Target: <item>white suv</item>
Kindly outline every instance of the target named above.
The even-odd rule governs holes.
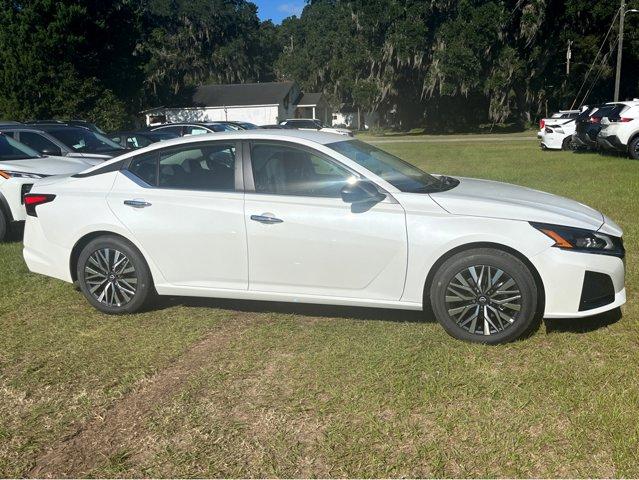
[[[605,150],[621,152],[628,154],[632,159],[639,159],[639,100],[624,102],[619,102],[625,106],[617,115],[609,117],[603,117],[601,123],[603,127],[597,138],[597,142],[600,147]]]
[[[73,174],[94,166],[98,162],[87,159],[70,157],[58,157],[44,156],[7,135],[0,133],[0,241],[4,240],[14,223],[25,221],[26,213],[23,198],[37,180],[52,175],[64,175]]]

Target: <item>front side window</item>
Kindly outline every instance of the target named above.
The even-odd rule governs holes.
[[[162,188],[209,191],[235,191],[235,173],[236,149],[234,144],[217,144],[215,145],[204,145],[190,146],[146,154],[136,158],[131,162],[129,170],[150,185]]]
[[[327,144],[326,146],[345,156],[386,181],[402,192],[423,193],[437,191],[442,188],[441,181],[407,162],[367,143],[357,140],[349,140]]]
[[[251,163],[256,192],[268,194],[340,198],[341,190],[345,184],[353,179],[354,175],[345,168],[322,156],[319,152],[315,153],[309,150],[283,144],[257,142],[252,145],[251,152]]]
[[[183,131],[183,126],[164,126],[166,127],[161,127],[153,129],[153,131],[158,132],[174,134],[178,136],[181,136]]]

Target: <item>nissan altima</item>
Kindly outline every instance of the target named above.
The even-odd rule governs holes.
[[[602,213],[575,201],[547,193],[493,181],[429,174],[393,155],[361,141],[329,133],[288,130],[253,130],[182,138],[150,145],[74,175],[41,179],[25,197],[27,216],[23,255],[31,271],[78,284],[89,303],[106,314],[126,314],[148,307],[155,295],[215,297],[420,310],[430,309],[448,333],[460,339],[494,344],[514,340],[529,332],[540,318],[582,318],[613,309],[625,303],[623,231]]]

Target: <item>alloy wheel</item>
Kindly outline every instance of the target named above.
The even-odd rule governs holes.
[[[124,253],[116,249],[110,248],[104,248],[94,251],[87,260],[84,269],[84,280],[89,293],[99,302],[110,307],[120,307],[128,303],[134,297],[137,290],[138,279],[134,265]]]
[[[445,299],[446,307],[448,314],[458,326],[473,334],[489,336],[502,332],[512,326],[516,321],[522,306],[522,297],[520,288],[512,277],[502,269],[486,265],[477,265],[464,268],[454,276],[447,286]]]

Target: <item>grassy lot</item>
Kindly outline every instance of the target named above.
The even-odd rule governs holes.
[[[589,320],[546,321],[532,338],[506,346],[488,347],[454,341],[433,321],[416,313],[226,301],[166,300],[153,311],[120,319],[95,312],[71,286],[26,272],[19,243],[0,244],[0,476],[195,476],[199,477],[310,476],[434,476],[639,477],[639,255],[639,162],[595,155],[540,151],[534,140],[432,142],[406,141],[383,146],[432,172],[496,179],[567,195],[606,212],[626,229],[628,303],[621,319],[613,314]]]

